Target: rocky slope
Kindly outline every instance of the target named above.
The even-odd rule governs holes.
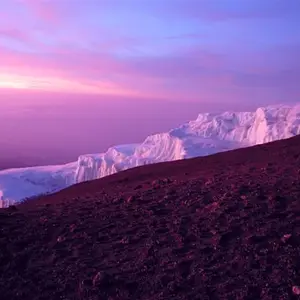
[[[199,158],[149,165],[128,170],[98,180],[80,183],[55,194],[29,201],[20,205],[0,210],[0,275],[0,295],[7,300],[76,299],[144,300],[157,299],[298,299],[300,291],[300,236],[299,231],[300,201],[300,136],[262,145]]]

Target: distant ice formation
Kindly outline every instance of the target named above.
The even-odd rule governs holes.
[[[12,169],[0,171],[0,207],[5,207],[19,202],[28,197],[57,191],[79,182],[91,180],[99,178],[127,169],[146,164],[161,162],[208,155],[232,149],[250,146],[287,138],[300,134],[300,105],[289,106],[285,105],[277,105],[257,109],[255,112],[225,112],[220,114],[210,113],[199,114],[196,120],[191,121],[167,132],[148,136],[141,144],[134,144],[122,145],[109,148],[105,153],[81,155],[76,162],[63,165]]]

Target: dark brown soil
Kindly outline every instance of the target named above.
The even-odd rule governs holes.
[[[61,192],[0,211],[0,299],[8,300],[63,299],[108,299],[112,300],[139,299],[143,300],[176,299],[298,299],[300,280],[300,136],[291,139],[255,147],[223,153],[207,157],[135,168],[103,179],[76,185]]]

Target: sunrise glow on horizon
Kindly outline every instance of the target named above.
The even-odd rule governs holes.
[[[109,95],[126,95],[124,96],[133,95],[133,96],[138,94],[133,91],[126,90],[116,86],[110,82],[84,82],[68,80],[68,79],[45,77],[41,79],[36,77],[13,75],[5,75],[0,74],[0,88],[8,89],[29,90],[33,91],[56,92],[65,92],[69,94],[71,93]]]
[[[299,95],[300,66],[298,56],[300,47],[299,22],[300,2],[295,0],[282,1],[234,0],[213,0],[209,1],[179,0],[168,0],[164,1],[152,0],[139,1],[133,0],[96,1],[46,0],[3,0],[0,5],[0,89],[24,90],[92,94],[145,96],[169,99],[176,98],[212,101],[221,99],[283,98],[296,99]]]

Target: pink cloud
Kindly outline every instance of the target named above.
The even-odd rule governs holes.
[[[12,51],[10,51],[4,48],[0,48],[0,77],[5,87],[26,87],[35,89],[37,88],[49,90],[63,90],[67,92],[77,91],[110,94],[134,94],[138,93],[134,89],[130,89],[120,83],[110,80],[105,77],[109,69],[114,72],[122,70],[122,64],[119,64],[107,55],[93,54],[82,51],[54,51],[56,52],[41,55]]]
[[[41,54],[34,54],[11,51],[0,47],[0,74],[11,75],[19,75],[10,79],[16,78],[35,88],[54,89],[69,91],[76,90],[76,85],[81,87],[78,91],[88,91],[108,93],[139,95],[164,98],[212,99],[223,98],[227,95],[243,97],[243,93],[247,93],[247,97],[259,92],[256,97],[267,94],[277,95],[288,88],[290,93],[295,92],[295,85],[300,76],[298,67],[291,71],[282,69],[286,60],[285,55],[276,53],[269,54],[272,64],[269,63],[267,55],[264,62],[261,57],[242,57],[239,61],[238,57],[232,57],[204,51],[198,48],[192,48],[182,51],[178,51],[167,57],[135,57],[119,58],[106,51],[93,51],[74,47],[72,48],[57,48],[50,52]],[[293,59],[288,57],[289,66],[292,66]],[[277,69],[276,64],[272,61],[277,61]]]

